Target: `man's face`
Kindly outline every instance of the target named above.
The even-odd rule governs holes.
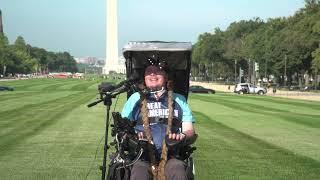
[[[145,74],[145,83],[148,88],[159,88],[164,86],[166,82],[166,73],[158,68],[159,67],[154,66],[150,66],[146,69]]]

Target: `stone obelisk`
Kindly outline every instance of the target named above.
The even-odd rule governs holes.
[[[118,58],[118,32],[117,11],[117,0],[106,0],[106,51],[106,59],[103,73],[108,75],[110,71],[114,71],[117,72]]]
[[[0,9],[0,35],[3,35],[4,34],[3,31],[2,16],[2,13]]]

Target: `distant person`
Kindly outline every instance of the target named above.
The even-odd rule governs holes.
[[[275,85],[273,88],[273,95],[275,95],[277,90],[276,89]]]
[[[268,90],[271,86],[271,83],[269,82],[268,81],[267,88]]]

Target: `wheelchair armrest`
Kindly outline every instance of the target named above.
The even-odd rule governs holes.
[[[140,148],[147,149],[148,141],[147,139],[139,139],[138,144]]]
[[[196,140],[198,136],[197,134],[192,135],[194,136],[188,137],[187,137],[181,140],[169,139],[168,135],[166,135],[165,140],[166,144],[169,149],[175,148],[180,146],[181,147],[189,146],[190,145],[194,143],[195,143]]]
[[[185,146],[189,145],[194,144],[198,137],[198,134],[194,134],[193,136],[185,138],[184,146]]]
[[[168,148],[171,148],[176,147],[181,144],[183,144],[181,143],[185,140],[183,139],[184,140],[169,139],[169,137],[167,134],[165,137],[165,141]]]

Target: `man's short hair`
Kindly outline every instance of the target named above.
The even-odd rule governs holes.
[[[145,77],[147,75],[153,74],[151,73],[162,75],[167,75],[166,71],[165,71],[158,66],[152,65],[148,66],[145,70],[145,75],[144,73]]]

